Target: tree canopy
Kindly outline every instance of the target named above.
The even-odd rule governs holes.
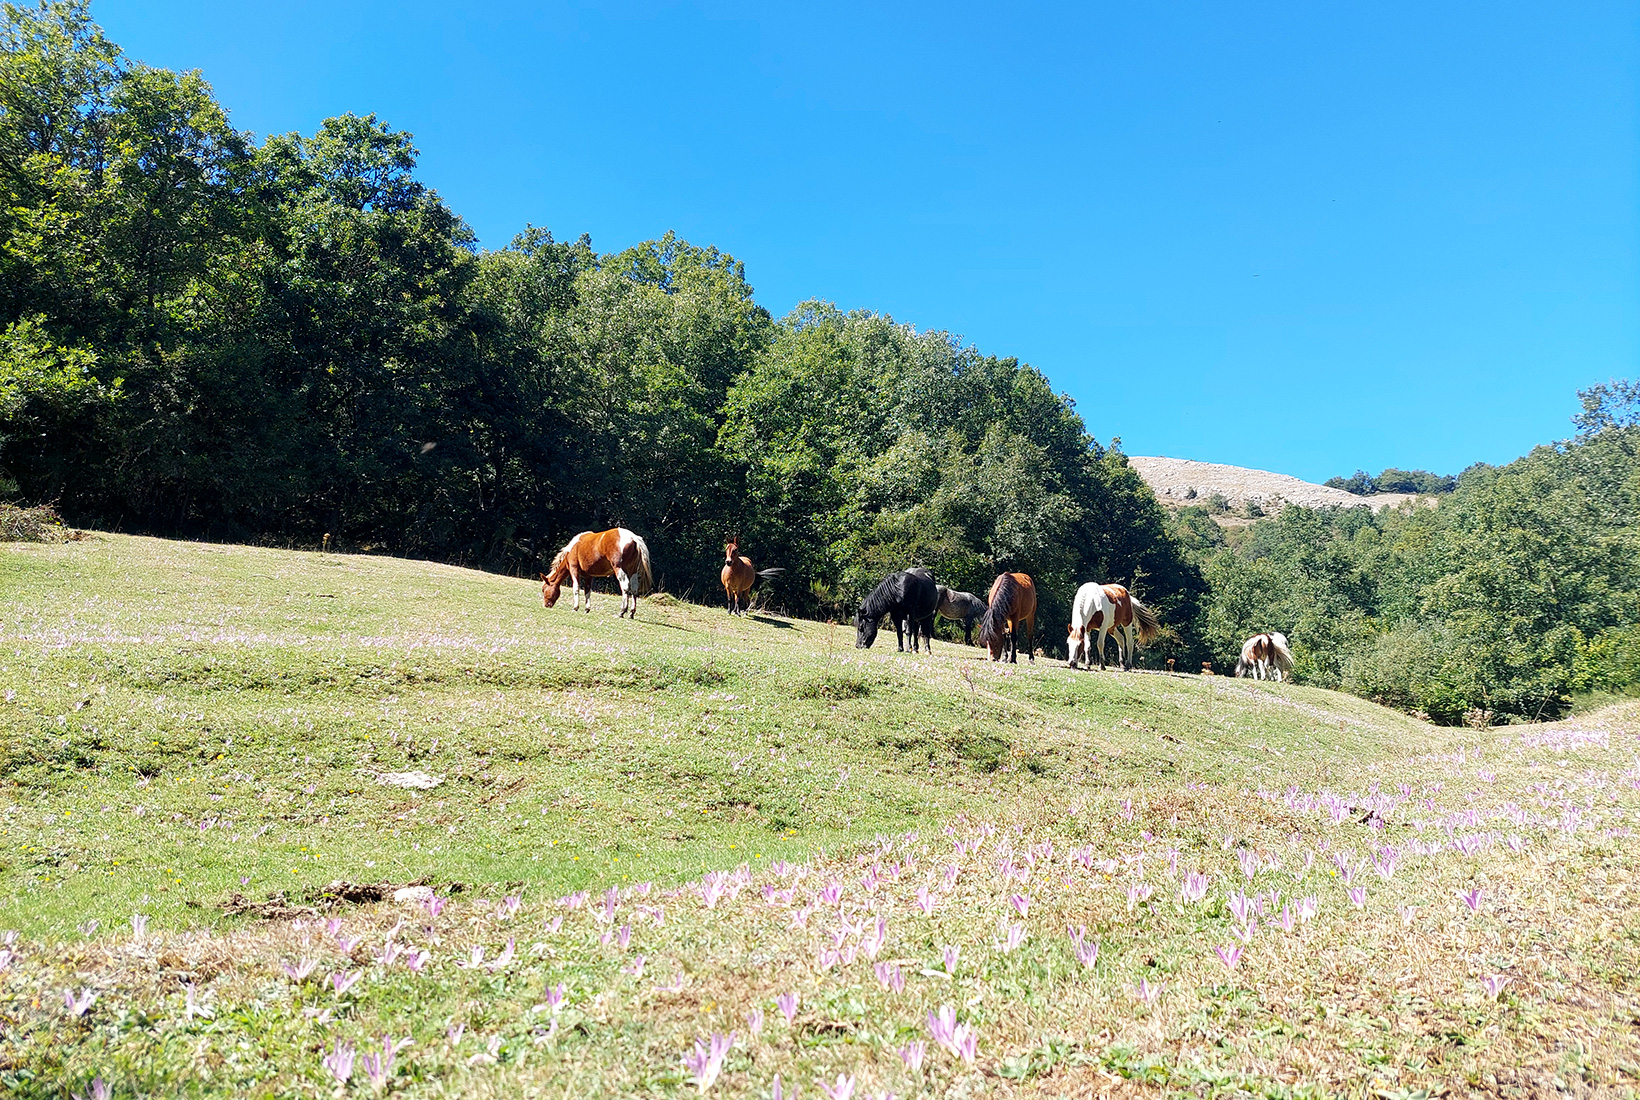
[[[413,138],[371,114],[327,118],[315,133],[256,137],[236,130],[199,72],[175,73],[130,62],[91,20],[84,0],[53,0],[35,7],[6,6],[0,33],[0,237],[0,493],[54,503],[74,522],[212,537],[320,541],[529,572],[578,529],[624,524],[648,536],[663,584],[710,598],[725,536],[739,532],[760,563],[786,566],[775,601],[803,614],[836,614],[885,573],[920,562],[951,583],[981,590],[1001,568],[1038,572],[1051,592],[1042,634],[1049,645],[1076,579],[1129,580],[1182,625],[1172,644],[1187,644],[1204,584],[1150,493],[1117,450],[1096,443],[1072,405],[1037,370],[880,315],[807,302],[778,323],[757,302],[738,260],[669,235],[609,253],[529,227],[506,248],[483,252],[460,217],[418,177]]]

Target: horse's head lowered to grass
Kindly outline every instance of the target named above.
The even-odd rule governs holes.
[[[544,607],[551,609],[559,598],[563,579],[567,571],[567,551],[558,554],[554,559],[549,573],[539,574],[543,584],[543,593]]]
[[[854,623],[857,633],[856,648],[870,648],[876,639],[881,621],[881,614],[873,615],[869,614],[866,603],[862,603],[854,617]]]

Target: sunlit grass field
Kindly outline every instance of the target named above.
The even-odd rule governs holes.
[[[1528,1096],[1640,1087],[1640,941],[1633,829],[1640,795],[1640,708],[1612,709],[1549,727],[1443,730],[1335,692],[1203,677],[1075,672],[1049,661],[1001,668],[948,641],[930,657],[853,649],[853,629],[647,598],[633,623],[602,593],[590,615],[541,608],[538,584],[426,563],[98,535],[77,544],[0,546],[0,931],[0,1087],[22,1097],[85,1093],[97,1079],[115,1095],[772,1095],[777,1073],[782,1095],[1409,1094],[1421,1089]],[[430,887],[400,901],[361,901],[357,884]]]

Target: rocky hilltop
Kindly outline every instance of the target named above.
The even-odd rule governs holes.
[[[1312,507],[1368,505],[1376,510],[1414,499],[1416,494],[1389,493],[1361,496],[1346,491],[1312,483],[1287,475],[1225,464],[1152,456],[1129,456],[1129,461],[1151,487],[1163,504],[1178,507],[1203,502],[1215,493],[1222,494],[1230,508],[1239,508],[1251,501],[1265,511],[1275,511],[1288,504]]]

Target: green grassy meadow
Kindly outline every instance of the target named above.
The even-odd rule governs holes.
[[[1339,1094],[1633,1092],[1640,1080],[1640,937],[1632,829],[1640,797],[1640,707],[1613,708],[1548,727],[1438,728],[1337,692],[1209,677],[1077,672],[1047,660],[1000,668],[947,641],[931,657],[853,648],[853,629],[646,598],[635,623],[615,619],[618,597],[601,592],[590,615],[541,607],[539,584],[429,563],[99,535],[78,542],[0,546],[0,928],[17,931],[0,972],[0,1087],[20,1096],[64,1096],[100,1078],[118,1095],[770,1095],[774,1074],[805,1098],[848,1087],[853,1095]],[[430,885],[446,903],[335,901],[323,888],[334,882]],[[948,1004],[979,1037],[970,1057],[937,1041],[926,1017]],[[737,1036],[710,1075],[684,1066],[696,1039]],[[386,1068],[362,1068],[383,1037],[411,1039]],[[321,1058],[354,1043],[362,1060],[343,1076]],[[1101,945],[1092,963],[1077,958],[1068,925]],[[381,780],[414,771],[437,785],[415,790]],[[773,998],[800,996],[789,1024]]]

